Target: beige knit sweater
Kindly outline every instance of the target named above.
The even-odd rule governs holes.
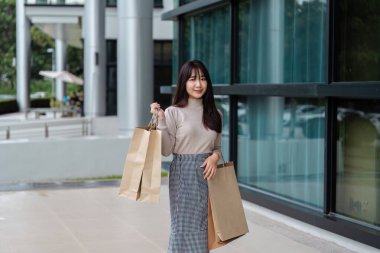
[[[167,156],[173,153],[176,154],[192,154],[211,153],[216,152],[220,153],[221,143],[221,134],[209,129],[205,128],[202,121],[203,109],[202,99],[193,99],[189,98],[187,106],[183,108],[172,106],[168,107],[165,111],[165,118],[158,120],[158,129],[162,131],[162,155]]]

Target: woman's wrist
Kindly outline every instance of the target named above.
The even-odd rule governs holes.
[[[210,155],[213,156],[216,162],[219,160],[219,152],[214,152]]]

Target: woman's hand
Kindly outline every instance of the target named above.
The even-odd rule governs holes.
[[[219,157],[217,153],[214,153],[208,157],[201,166],[202,167],[204,167],[204,172],[203,170],[204,178],[205,179],[210,180],[216,173],[217,168],[217,164]]]
[[[160,104],[159,104],[155,102],[150,105],[151,111],[150,109],[151,114],[157,113],[157,115],[159,119],[163,119],[165,117],[164,115],[164,111],[161,109]]]

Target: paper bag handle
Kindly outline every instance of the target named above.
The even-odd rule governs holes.
[[[156,110],[152,115],[152,117],[148,125],[147,130],[152,131],[150,130],[155,130],[157,129],[158,121],[158,110]]]
[[[223,162],[222,166],[225,166],[228,162],[225,161],[224,157],[222,152],[220,150],[220,155]]]

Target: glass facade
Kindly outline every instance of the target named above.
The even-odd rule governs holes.
[[[160,94],[160,86],[171,85],[172,69],[172,65],[171,61],[172,57],[172,41],[154,41],[154,100],[159,102],[164,108],[168,107],[171,103],[171,96],[166,94]],[[106,43],[107,54],[106,69],[106,115],[117,115],[117,40],[107,40]]]
[[[366,1],[364,5],[362,1],[350,0],[341,0],[336,3],[336,34],[336,56],[335,81],[371,81],[380,80],[380,1]]]
[[[175,6],[180,14],[168,13],[176,18],[173,50],[174,78],[183,61],[194,58],[202,60],[209,69],[214,84],[223,84],[215,91],[218,107],[224,115],[223,142],[223,154],[230,153],[230,159],[236,162],[237,176],[243,197],[266,207],[380,249],[380,141],[380,44],[380,1],[343,0],[339,1],[315,0],[244,0],[211,2],[206,7],[199,2],[183,7],[179,5],[194,2],[177,0]]]
[[[239,2],[239,39],[238,54],[239,58],[238,67],[238,79],[240,83],[278,83],[301,82],[322,82],[326,80],[325,68],[326,64],[325,44],[326,38],[326,0],[300,1],[289,0],[279,1],[267,1],[245,0]]]
[[[380,225],[380,100],[354,100],[339,100],[337,114],[338,127],[337,150],[336,210],[338,213],[363,221],[376,225]]]
[[[161,86],[166,86],[171,85],[172,73],[172,41],[155,41],[154,44],[154,101],[158,101],[164,109],[171,105],[171,95],[167,94],[161,94],[160,90]]]
[[[222,113],[223,116],[222,121],[223,122],[222,129],[222,153],[225,160],[226,161],[230,160],[229,151],[230,133],[229,129],[230,121],[230,104],[229,97],[227,96],[220,95],[216,95],[215,98],[216,105],[218,110]]]
[[[173,1],[177,2],[177,6],[179,1],[180,5],[182,5],[196,1],[197,0],[175,0]]]
[[[183,57],[184,61],[192,59],[200,59],[206,66],[210,73],[212,82],[215,84],[225,84],[230,82],[230,19],[230,12],[228,7],[224,7],[210,12],[184,18],[184,50]]]
[[[324,149],[325,123],[325,108],[323,99],[309,99],[274,97],[259,97],[250,96],[238,98],[238,180],[243,184],[305,204],[320,208],[323,206]]]
[[[106,115],[117,115],[117,41],[115,40],[107,40],[106,43],[106,51],[107,49],[106,55],[107,59],[106,64]]]
[[[106,5],[109,7],[117,7],[117,0],[106,0]],[[163,0],[154,0],[154,8],[163,8]]]

